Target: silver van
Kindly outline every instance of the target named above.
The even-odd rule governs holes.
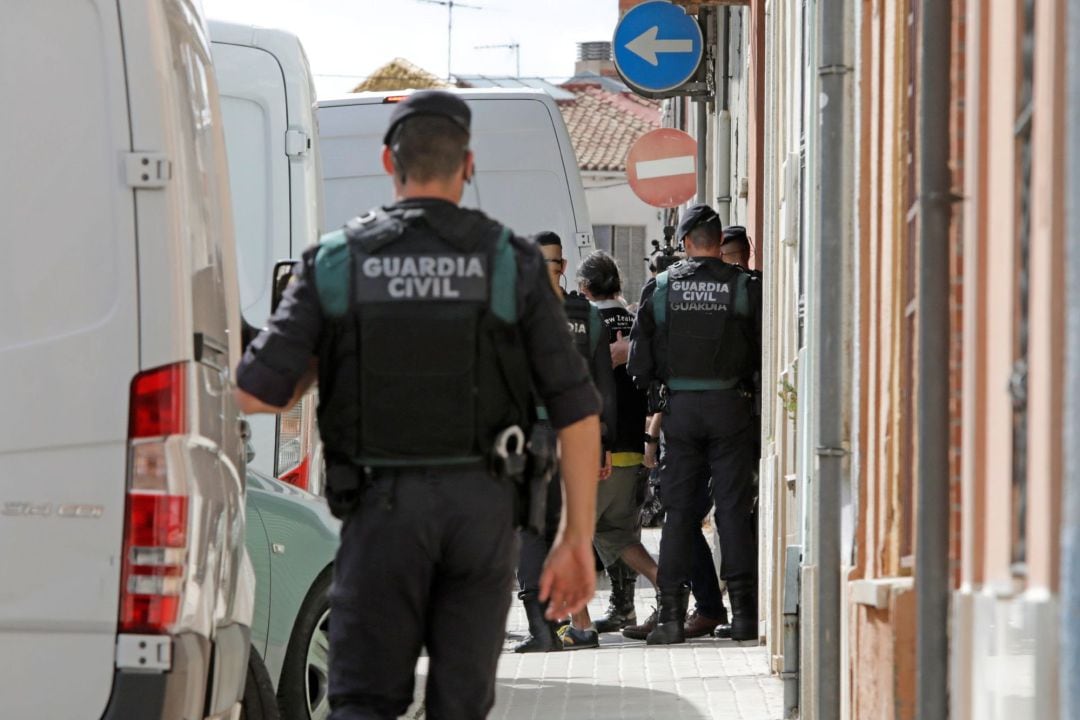
[[[553,98],[542,90],[516,89],[448,89],[467,103],[472,111],[471,147],[476,156],[476,175],[463,196],[462,206],[478,208],[523,236],[546,230],[557,232],[562,238],[568,278],[572,283],[579,261],[595,249],[578,163],[562,116]],[[370,208],[392,202],[392,183],[381,165],[382,138],[395,104],[406,97],[408,93],[362,93],[319,101],[319,130],[324,169],[325,227],[334,230]]]
[[[231,394],[240,347],[237,273],[220,111],[205,24],[192,0],[9,0],[0,23],[0,135],[0,239],[7,268],[0,286],[0,376],[4,387],[0,441],[0,715],[12,718],[225,718],[239,715],[248,667],[254,579],[244,545],[243,431]]]

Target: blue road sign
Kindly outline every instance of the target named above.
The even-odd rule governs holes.
[[[636,6],[627,12],[616,28],[613,43],[615,64],[623,77],[630,85],[647,92],[666,92],[676,89],[691,79],[696,71],[703,55],[703,40],[701,30],[695,18],[688,16],[683,8],[665,0],[653,0]]]

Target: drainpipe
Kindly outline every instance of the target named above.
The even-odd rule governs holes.
[[[818,6],[819,162],[819,196],[817,281],[812,290],[817,304],[815,378],[817,396],[816,421],[817,488],[812,488],[812,537],[817,568],[816,633],[815,683],[816,719],[831,720],[840,716],[841,590],[841,485],[848,480],[848,458],[847,413],[851,406],[846,346],[850,340],[849,294],[846,271],[851,259],[851,175],[853,168],[849,122],[852,78],[850,54],[850,0],[820,0]]]
[[[1066,455],[1066,467],[1063,487],[1064,503],[1062,523],[1061,593],[1061,667],[1060,718],[1080,718],[1080,650],[1080,453],[1075,442],[1080,426],[1080,305],[1080,204],[1075,196],[1080,184],[1080,132],[1071,127],[1066,141],[1067,147],[1066,191],[1064,195],[1066,207],[1067,239],[1067,277],[1066,306],[1067,324],[1065,418],[1064,426]],[[1068,117],[1077,117],[1080,112],[1080,0],[1070,0],[1067,7],[1067,89]]]
[[[716,209],[724,226],[731,224],[731,185],[732,175],[731,152],[731,117],[729,107],[730,43],[730,8],[726,7],[723,10],[723,28],[722,43],[719,48],[722,58],[721,72],[718,83],[721,94],[720,110],[717,116],[715,145],[717,149],[718,184],[717,188]]]
[[[919,356],[917,360],[917,426],[919,437],[916,460],[917,504],[915,587],[917,608],[916,649],[917,671],[915,716],[923,720],[945,720],[948,714],[949,548],[950,497],[948,452],[949,448],[949,234],[952,204],[949,141],[949,122],[951,39],[951,2],[924,2],[921,8],[921,56],[917,107],[920,114],[917,152],[919,175],[918,250],[919,254],[917,316]]]
[[[697,147],[696,169],[697,195],[696,202],[700,204],[707,203],[707,150],[708,128],[708,101],[703,99],[695,102],[696,117]]]

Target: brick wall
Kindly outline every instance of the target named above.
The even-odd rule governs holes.
[[[962,500],[961,491],[962,469],[962,381],[963,355],[963,215],[958,204],[953,214],[949,240],[950,249],[949,256],[951,284],[950,291],[950,395],[949,399],[950,425],[949,473],[951,510],[949,556],[954,589],[959,587],[961,575],[962,529]],[[963,187],[965,66],[966,18],[967,0],[952,0],[952,48],[951,75],[952,97],[950,111],[950,159],[953,193],[959,197]]]

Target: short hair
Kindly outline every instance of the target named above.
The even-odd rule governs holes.
[[[605,298],[614,296],[620,293],[622,289],[619,268],[614,258],[602,251],[597,250],[587,256],[581,263],[577,271],[577,279],[585,285],[591,295]]]
[[[411,117],[402,123],[392,138],[391,152],[395,173],[403,180],[407,178],[420,182],[450,178],[461,169],[468,151],[469,135],[461,126],[447,118],[435,115]]]
[[[562,242],[560,237],[557,233],[550,231],[543,231],[536,234],[534,238],[538,246],[556,246],[562,249]]]
[[[722,245],[735,245],[746,251],[750,251],[751,246],[749,237],[744,226],[729,226],[723,230],[723,236]]]
[[[704,223],[692,229],[688,234],[696,246],[703,249],[711,249],[719,246],[722,242],[722,230],[719,224],[709,223]]]

